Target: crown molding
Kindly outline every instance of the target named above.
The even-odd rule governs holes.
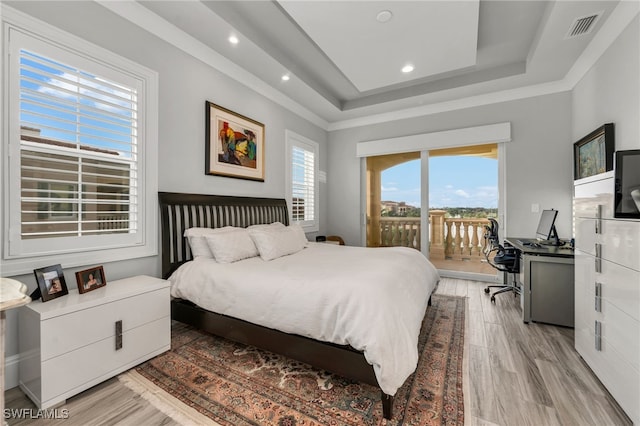
[[[425,105],[351,119],[329,122],[325,120],[246,70],[240,67],[217,52],[133,0],[120,1],[96,0],[101,5],[116,14],[128,20],[205,63],[294,113],[327,131],[333,131],[417,117],[545,95],[571,91],[624,30],[640,11],[640,2],[633,0],[622,0],[564,78],[560,80],[510,89]]]
[[[237,65],[211,48],[133,0],[116,1],[102,0],[96,0],[97,3],[114,13],[142,28],[161,39],[171,44],[229,77],[235,80],[299,116],[326,130],[328,126],[328,122],[297,102],[293,100],[243,68]]]
[[[544,95],[570,91],[572,88],[567,86],[564,81],[555,81],[557,82],[546,83],[505,90],[448,101],[436,103],[384,113],[353,119],[330,123],[328,130],[332,131],[377,124],[393,121],[431,115],[446,112],[510,101]]]

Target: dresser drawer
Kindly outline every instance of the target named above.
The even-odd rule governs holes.
[[[640,321],[640,284],[640,272],[625,267],[605,260],[600,261],[601,273],[595,273],[595,258],[576,249],[575,258],[575,267],[576,297],[579,291],[585,292],[583,302],[576,301],[576,306],[584,302],[587,310],[595,310],[595,284],[600,283],[602,301],[608,302],[636,320]],[[584,290],[579,289],[584,286]]]
[[[576,184],[574,187],[574,217],[597,218],[599,209],[602,218],[613,218],[613,207],[614,195],[613,197],[614,183],[613,172],[609,172],[601,178],[596,178],[591,182],[584,184]]]
[[[582,323],[580,326],[576,325],[575,334],[575,345],[578,352],[608,390],[635,424],[640,424],[640,406],[637,402],[640,398],[640,374],[637,363],[633,364],[628,363],[616,349],[610,345],[607,339],[603,338],[601,342],[601,351],[596,351],[594,347],[595,337],[593,333],[593,324],[589,327]]]
[[[601,256],[602,258],[638,271],[640,270],[640,222],[628,220],[601,220],[601,233],[595,234],[596,219],[576,218],[575,222],[576,234],[576,248],[592,255],[596,255],[596,244],[601,244]]]
[[[108,338],[115,335],[115,321],[122,321],[123,333],[160,318],[170,316],[170,303],[169,288],[162,288],[157,290],[121,299],[113,302],[55,317],[42,321],[41,328],[42,343],[41,356],[43,361]]]
[[[115,375],[149,358],[155,353],[168,350],[170,346],[170,336],[167,332],[170,327],[170,317],[166,316],[123,333],[123,344],[121,350],[116,350],[114,337],[107,338],[43,362],[42,367],[42,407],[49,407],[107,378]]]

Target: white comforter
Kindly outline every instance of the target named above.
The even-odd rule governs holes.
[[[417,341],[429,298],[439,278],[436,268],[417,250],[402,247],[384,248],[366,248],[310,243],[308,247],[297,253],[266,262],[256,257],[228,264],[219,264],[211,259],[198,258],[181,266],[170,278],[172,296],[189,300],[206,309],[282,331],[338,344],[347,344],[363,352],[368,362],[373,366],[380,388],[388,395],[393,395],[415,369],[418,361]]]

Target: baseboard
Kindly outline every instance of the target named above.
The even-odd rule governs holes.
[[[5,383],[5,390],[7,390],[18,386],[19,370],[19,365],[20,355],[16,354],[5,358],[5,375],[4,379]]]

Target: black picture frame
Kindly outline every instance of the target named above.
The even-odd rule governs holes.
[[[205,174],[264,182],[265,178],[265,124],[205,100]]]
[[[104,271],[103,266],[97,266],[82,271],[76,272],[76,278],[78,289],[80,294],[95,290],[100,287],[104,287],[107,283],[106,277]]]
[[[34,273],[42,302],[45,302],[68,294],[68,290],[61,265],[57,264],[42,268],[36,269],[35,268]]]
[[[574,181],[613,170],[615,145],[614,136],[614,123],[607,123],[590,133],[586,136],[574,143]]]

